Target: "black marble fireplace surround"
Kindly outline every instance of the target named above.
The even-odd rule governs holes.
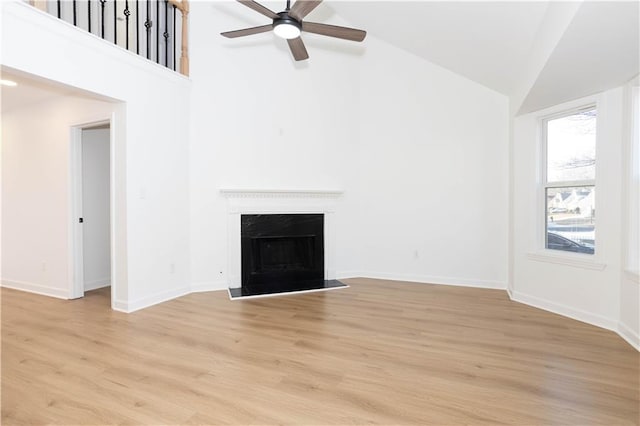
[[[241,289],[231,289],[231,297],[260,295],[337,287],[344,285],[336,281],[324,281],[324,214],[242,214],[241,222]]]

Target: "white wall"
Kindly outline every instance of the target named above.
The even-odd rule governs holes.
[[[356,161],[358,172],[357,194],[359,217],[357,221],[362,240],[355,243],[360,256],[360,275],[459,285],[506,288],[507,271],[508,175],[508,99],[502,95],[371,37],[367,42],[367,51],[360,63],[359,133],[360,147]]]
[[[514,249],[514,279],[512,295],[514,299],[610,329],[616,330],[620,313],[621,241],[623,232],[620,217],[622,198],[621,184],[623,177],[621,172],[623,138],[623,102],[622,89],[618,88],[598,95],[574,101],[541,111],[520,116],[514,119],[513,159]],[[539,124],[541,117],[557,112],[593,103],[597,103],[598,121],[597,125],[596,170],[596,183],[598,194],[596,202],[596,254],[592,256],[558,252],[543,249],[544,206],[541,188],[541,143]]]
[[[114,133],[114,199],[115,253],[114,257],[116,292],[112,301],[113,308],[130,311],[189,292],[190,275],[188,155],[190,83],[188,79],[109,43],[22,3],[0,2],[2,55],[0,61],[5,66],[121,101],[116,109],[112,129]]]
[[[88,291],[110,285],[111,278],[110,243],[110,129],[87,129],[82,131],[82,140],[81,144],[82,156],[82,210],[83,264],[84,290]]]
[[[259,20],[260,15],[236,3],[214,3],[196,2],[191,4],[191,74],[193,81],[191,105],[191,224],[192,281],[197,288],[226,288],[227,267],[227,214],[226,199],[219,193],[220,188],[286,189],[343,189],[345,194],[337,209],[344,213],[343,205],[352,202],[354,163],[358,142],[357,100],[358,96],[358,57],[321,48],[310,40],[307,44],[311,60],[305,63],[294,63],[285,41],[270,34],[245,39],[229,40],[220,36],[219,32],[233,28],[228,14],[245,9]],[[356,261],[344,249],[349,230],[341,228],[337,233],[343,241],[337,243],[339,261],[348,264]],[[248,23],[238,20],[239,27]]]
[[[39,104],[2,113],[2,276],[2,285],[64,298],[70,297],[71,292],[69,215],[70,217],[70,126],[112,116],[115,104],[74,97],[63,97]]]
[[[222,38],[218,32],[233,29],[229,16],[252,18],[255,13],[234,3],[195,3],[191,4],[191,72],[193,83],[191,110],[191,224],[192,281],[198,289],[225,287],[227,257],[227,206],[219,188],[272,189],[339,189],[345,192],[336,206],[337,268],[339,276],[370,276],[495,287],[506,287],[508,103],[505,97],[369,36],[363,45],[309,34],[303,35],[311,60],[295,64],[284,41],[270,34],[233,40]],[[237,28],[259,23],[238,19]],[[349,25],[333,15],[330,23]]]

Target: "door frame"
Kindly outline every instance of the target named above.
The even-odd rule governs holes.
[[[110,117],[97,119],[72,125],[70,129],[70,147],[69,151],[70,157],[69,182],[70,186],[69,197],[69,239],[70,243],[69,252],[69,274],[70,278],[69,299],[84,298],[83,236],[83,231],[79,219],[82,215],[83,196],[82,191],[82,134],[83,130],[105,125],[109,125],[109,179],[110,183],[109,206],[110,225],[109,234],[110,246],[111,306],[115,295],[116,282],[115,267],[115,211],[114,207],[115,203],[114,191],[115,187],[114,128],[114,113]]]

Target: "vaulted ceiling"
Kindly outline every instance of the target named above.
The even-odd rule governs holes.
[[[630,80],[639,73],[640,53],[640,3],[635,1],[625,2],[586,2],[579,8],[539,74],[536,81],[521,106],[520,112],[530,112],[562,102],[571,100],[619,86]]]
[[[639,73],[640,31],[640,3],[636,1],[589,1],[579,2],[529,1],[330,1],[323,6],[353,25],[367,30],[369,34],[510,97],[515,113],[529,112],[622,85]],[[320,7],[307,17],[316,19],[315,13],[327,15]]]
[[[547,2],[519,2],[389,1],[357,2],[329,2],[329,6],[335,10],[336,14],[359,27],[365,28],[370,34],[398,47],[439,65],[506,95],[510,94],[517,83],[517,74],[525,65],[527,56],[547,8]]]

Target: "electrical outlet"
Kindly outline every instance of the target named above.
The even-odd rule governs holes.
[[[42,262],[41,265],[41,271],[44,272],[48,269],[47,268],[46,262]]]
[[[419,258],[419,252],[418,250],[414,250],[414,260],[420,259]]]
[[[175,273],[175,265],[176,264],[172,263],[170,265],[170,273],[173,274]]]

